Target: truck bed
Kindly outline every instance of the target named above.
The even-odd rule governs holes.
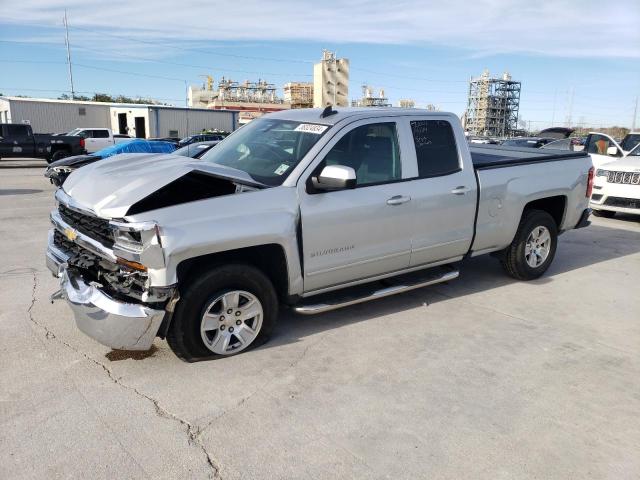
[[[470,152],[474,168],[478,170],[482,169],[508,167],[512,166],[577,158],[588,157],[587,153],[583,151],[579,152],[559,150],[509,147],[492,145],[472,144],[470,147]]]

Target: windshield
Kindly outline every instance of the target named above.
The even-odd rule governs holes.
[[[573,151],[573,143],[571,138],[562,139],[550,142],[540,148],[543,149],[548,149],[565,150],[569,150]]]
[[[326,131],[329,126],[276,119],[263,118],[254,120],[237,131],[202,156],[201,160],[226,166],[246,172],[256,181],[271,186],[281,185],[288,175]]]
[[[638,143],[631,152],[628,153],[627,156],[635,156],[640,157],[640,143]]]
[[[640,144],[640,133],[638,134],[628,134],[623,140],[621,144],[622,149],[625,151],[629,151],[631,150],[639,144]]]

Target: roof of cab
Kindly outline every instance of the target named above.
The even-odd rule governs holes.
[[[334,125],[343,120],[348,119],[366,118],[374,116],[404,116],[409,115],[413,116],[417,115],[424,116],[451,116],[457,118],[454,114],[446,112],[437,112],[424,109],[408,108],[384,107],[350,107],[342,108],[338,107],[333,110],[337,112],[322,118],[323,108],[304,109],[295,109],[283,110],[265,115],[265,117],[270,118],[329,125]]]

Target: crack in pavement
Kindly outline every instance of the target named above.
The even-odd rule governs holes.
[[[247,396],[241,398],[237,403],[209,421],[203,426],[198,428],[197,434],[198,438],[202,434],[212,425],[230,413],[236,410],[258,393],[264,392],[276,379],[281,377],[289,371],[296,367],[306,356],[310,349],[320,344],[331,333],[325,333],[316,341],[306,346],[301,354],[289,364],[281,374],[270,379]]]
[[[134,393],[141,398],[145,399],[153,404],[156,414],[163,418],[175,421],[184,427],[186,431],[188,439],[188,444],[201,450],[211,471],[209,475],[209,479],[221,480],[220,471],[220,467],[213,458],[199,438],[201,429],[196,425],[192,424],[186,420],[170,412],[165,408],[161,406],[158,400],[140,391],[136,388],[123,382],[114,375],[113,371],[104,364],[93,358],[67,342],[59,338],[45,325],[37,321],[34,316],[32,311],[36,303],[37,275],[33,271],[33,276],[32,295],[31,302],[27,310],[28,317],[31,322],[45,332],[45,337],[49,340],[54,340],[80,355],[90,362],[102,368],[110,380],[115,384]]]

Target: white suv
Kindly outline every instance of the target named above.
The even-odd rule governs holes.
[[[603,164],[597,169],[590,205],[595,216],[612,217],[618,212],[636,214],[640,215],[640,145],[637,145],[628,155],[617,160]]]

